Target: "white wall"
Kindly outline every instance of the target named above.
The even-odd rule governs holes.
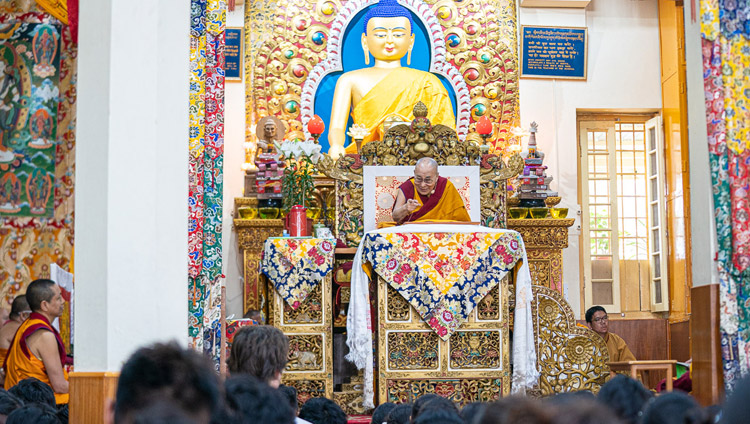
[[[548,175],[553,176],[552,189],[558,191],[562,197],[561,207],[569,207],[569,216],[578,218],[569,233],[569,246],[563,253],[565,295],[577,316],[581,311],[580,296],[582,279],[579,266],[579,241],[581,216],[575,213],[580,210],[577,191],[578,169],[576,110],[584,109],[661,109],[660,64],[657,2],[637,0],[593,0],[586,9],[566,9],[520,8],[520,25],[572,26],[588,28],[588,77],[586,81],[560,80],[522,79],[520,83],[520,114],[522,127],[527,128],[533,120],[539,124],[537,139],[540,148],[546,155],[545,163],[548,167]]]
[[[75,244],[76,298],[74,346],[76,371],[118,371],[123,361],[138,347],[156,341],[176,340],[182,344],[187,344],[187,229],[189,16],[190,4],[182,0],[99,0],[81,3],[78,68],[75,222]],[[138,22],[138,30],[134,31],[133,22]]]
[[[593,0],[586,9],[562,9],[520,8],[520,25],[575,26],[588,28],[588,79],[584,81],[524,79],[520,83],[520,113],[522,126],[527,128],[533,120],[540,124],[537,139],[541,148],[547,155],[546,163],[554,180],[551,186],[563,196],[562,206],[570,207],[570,215],[579,218],[570,231],[570,247],[564,251],[564,279],[566,296],[576,314],[580,313],[579,231],[580,219],[575,213],[580,209],[577,198],[577,150],[576,109],[661,109],[659,41],[657,7],[656,1],[630,0]],[[236,235],[233,231],[231,214],[234,198],[242,195],[242,173],[244,130],[244,84],[227,84],[226,96],[225,183],[225,213],[224,242],[225,272],[227,279],[228,314],[242,314],[241,262],[236,245]],[[239,6],[238,10],[228,15],[228,26],[242,26],[243,12]]]
[[[245,86],[243,82],[230,82],[226,84],[225,103],[225,145],[224,168],[224,222],[223,231],[224,271],[226,278],[227,310],[227,316],[234,314],[236,318],[241,318],[243,314],[243,285],[242,260],[237,245],[237,236],[233,229],[233,222],[234,198],[243,196],[244,173],[240,168],[244,160],[245,116]],[[244,13],[242,5],[238,5],[235,11],[227,13],[227,27],[244,27]]]

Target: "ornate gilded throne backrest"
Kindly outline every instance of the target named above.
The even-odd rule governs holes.
[[[363,192],[363,166],[368,165],[405,165],[414,166],[421,157],[433,157],[440,166],[449,165],[478,166],[479,170],[481,224],[489,227],[504,228],[506,220],[505,200],[506,190],[505,181],[519,174],[523,167],[523,161],[519,155],[512,156],[507,166],[499,155],[481,153],[480,147],[472,141],[460,141],[455,131],[448,127],[441,125],[432,126],[426,117],[427,111],[425,105],[420,102],[414,108],[415,120],[409,125],[403,124],[392,127],[385,134],[383,140],[370,142],[363,146],[361,154],[350,154],[340,157],[335,161],[325,154],[317,167],[327,176],[336,180],[336,236],[350,246],[358,245],[364,231]]]
[[[544,286],[532,285],[533,298],[531,302],[537,355],[537,362],[540,375],[538,388],[541,396],[570,391],[589,390],[596,395],[609,373],[609,354],[604,340],[590,329],[578,326],[571,308],[559,292]]]

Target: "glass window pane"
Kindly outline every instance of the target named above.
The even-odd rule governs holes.
[[[657,173],[657,161],[656,152],[653,152],[649,154],[650,165],[649,172],[649,176],[655,176]]]
[[[653,251],[657,252],[660,251],[660,243],[659,230],[653,230],[652,233],[653,247]]]
[[[635,171],[633,172],[640,173],[644,173],[646,169],[645,154],[644,152],[636,152],[634,156],[635,164]]]
[[[625,123],[621,124],[621,130],[633,130],[633,124],[631,123]]]
[[[607,147],[606,132],[595,132],[594,138],[595,144],[595,149],[598,150],[607,150]]]
[[[601,305],[610,305],[613,303],[612,290],[612,282],[592,282],[592,300],[594,304]]]
[[[659,225],[659,211],[658,202],[656,202],[652,204],[651,209],[651,226],[654,227],[658,227]]]
[[[613,272],[612,271],[612,257],[600,257],[592,258],[591,265],[591,271],[592,279],[596,280],[607,279],[612,279]]]
[[[662,290],[661,279],[655,279],[653,284],[655,297],[655,303],[662,303]]]
[[[609,196],[609,186],[610,182],[605,180],[599,180],[601,181],[596,181],[596,191],[597,195],[602,196]]]
[[[592,132],[590,130],[587,134],[588,144],[588,150],[593,150],[594,148],[594,137]]]
[[[634,124],[634,130],[639,130],[643,131],[644,127],[644,124],[642,123],[638,124]]]
[[[649,135],[649,150],[655,150],[656,148],[656,131],[655,127],[648,129]]]
[[[661,267],[660,262],[661,254],[656,254],[652,256],[654,261],[654,278],[661,278]]]
[[[656,178],[652,178],[650,182],[651,188],[651,196],[653,201],[658,201],[658,193],[659,195],[658,186],[658,179]]]

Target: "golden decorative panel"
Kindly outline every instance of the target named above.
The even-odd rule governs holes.
[[[537,353],[537,362],[540,373],[539,388],[540,395],[544,396],[556,393],[581,390],[589,390],[596,394],[609,374],[609,355],[604,340],[589,329],[577,325],[571,308],[558,292],[550,288],[533,285],[532,288],[533,298],[531,303]]]
[[[499,294],[499,289],[496,285],[479,303],[476,309],[477,319],[482,321],[493,320],[498,320],[500,317],[500,304],[501,300]]]
[[[321,293],[323,289],[318,283],[308,295],[306,299],[300,304],[296,310],[290,307],[286,301],[283,305],[284,309],[284,323],[289,324],[300,324],[304,323],[315,324],[313,323],[322,324],[323,319],[322,314],[322,304]]]
[[[282,384],[294,387],[297,391],[297,398],[300,406],[304,404],[309,399],[317,397],[329,397],[328,393],[327,382],[324,380],[287,379],[285,374],[282,380]]]
[[[323,335],[301,335],[289,334],[289,361],[287,364],[286,371],[319,371],[323,370],[325,360],[323,356],[324,351],[323,344]]]
[[[500,369],[501,361],[500,331],[457,331],[450,340],[450,365],[451,369],[472,369],[476,368],[489,369]]]
[[[447,342],[442,340],[424,323],[419,315],[410,305],[406,305],[410,310],[407,319],[400,321],[384,320],[399,294],[378,276],[377,285],[377,295],[379,323],[375,337],[377,341],[377,376],[378,398],[376,404],[388,401],[397,402],[410,402],[425,393],[439,393],[461,404],[476,401],[489,401],[509,392],[510,384],[508,283],[508,276],[479,303],[485,302],[484,320],[478,320],[479,306],[475,310]]]
[[[385,383],[387,390],[387,398],[380,402],[408,403],[413,402],[422,395],[432,393],[445,397],[462,406],[472,402],[491,402],[506,394],[507,385],[502,378],[466,378],[464,379],[433,379],[429,380],[417,379],[388,379]]]
[[[363,406],[363,394],[361,390],[358,392],[351,391],[345,392],[335,392],[333,399],[335,403],[341,407],[344,412],[349,416],[358,415],[366,415],[372,411],[372,410]]]
[[[388,370],[423,370],[427,369],[432,370],[437,369],[439,361],[438,354],[438,336],[432,331],[424,332],[387,332],[388,358]]]
[[[280,237],[283,232],[283,220],[245,219],[234,219],[233,223],[237,236],[237,242],[243,258],[243,265],[244,288],[243,292],[244,312],[253,309],[266,313],[265,308],[267,304],[266,283],[261,280],[260,267],[260,258],[265,240],[269,237]],[[243,198],[236,198],[235,203],[235,212],[239,207],[248,204]]]
[[[520,232],[526,248],[533,285],[548,287],[563,294],[563,272],[562,249],[568,247],[568,228],[574,223],[576,219],[509,219],[508,228]]]
[[[407,301],[394,289],[389,284],[386,289],[387,293],[387,312],[389,321],[408,321],[410,318],[410,309],[411,307]]]

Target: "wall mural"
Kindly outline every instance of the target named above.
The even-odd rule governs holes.
[[[17,10],[15,3],[8,0],[0,0],[0,40],[2,76],[2,102],[0,114],[3,127],[2,149],[13,153],[14,158],[10,163],[0,164],[0,179],[3,183],[3,206],[8,206],[9,198],[22,206],[20,211],[0,214],[0,316],[7,316],[12,299],[17,295],[25,292],[26,287],[33,279],[50,277],[50,263],[56,263],[65,270],[73,272],[74,209],[76,65],[77,47],[73,41],[67,26],[33,6],[26,12]],[[66,312],[61,321],[61,333],[69,348],[69,317]],[[14,102],[21,103],[24,108],[18,110],[5,107]],[[15,123],[15,128],[6,135],[5,128]]]

